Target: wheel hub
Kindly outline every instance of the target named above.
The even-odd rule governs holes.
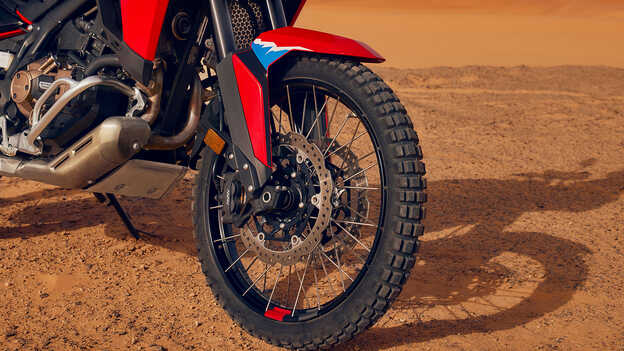
[[[276,160],[278,171],[273,175],[277,184],[271,185],[283,191],[288,191],[296,201],[287,209],[280,209],[262,216],[256,220],[257,233],[253,233],[249,228],[244,229],[241,234],[242,241],[249,250],[255,252],[260,260],[268,264],[280,263],[284,265],[291,265],[306,258],[320,243],[323,238],[323,232],[328,228],[333,208],[332,203],[332,195],[334,191],[334,185],[331,173],[326,167],[325,158],[317,145],[308,142],[304,136],[294,133],[278,136],[278,154],[281,158]]]

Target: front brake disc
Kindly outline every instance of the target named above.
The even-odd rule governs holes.
[[[288,147],[296,152],[297,163],[313,168],[318,180],[319,191],[311,197],[311,201],[318,210],[318,214],[308,235],[299,240],[293,240],[282,250],[277,250],[266,245],[265,235],[261,232],[254,235],[249,228],[242,229],[241,236],[243,242],[249,250],[255,252],[260,260],[268,264],[279,263],[283,265],[292,265],[306,258],[320,243],[323,237],[323,232],[329,227],[332,211],[332,196],[334,189],[334,185],[331,173],[325,166],[325,157],[316,145],[307,141],[304,136],[292,132],[286,135],[280,135],[279,140],[280,145]]]

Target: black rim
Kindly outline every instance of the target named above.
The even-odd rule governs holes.
[[[337,140],[348,122],[344,122],[323,155],[328,155],[327,167],[341,168],[350,155],[345,156],[340,167],[332,164],[332,158],[353,148],[359,140],[368,140],[372,146],[361,159],[376,155],[378,184],[369,185],[366,174],[375,167],[358,168],[351,179],[366,178],[366,186],[351,186],[348,177],[342,177],[343,193],[337,197],[352,199],[352,192],[362,192],[365,187],[367,196],[374,190],[378,208],[377,222],[368,219],[372,204],[366,196],[368,203],[366,222],[345,221],[346,213],[336,219],[325,233],[323,246],[333,242],[333,248],[327,251],[325,246],[316,249],[314,261],[310,266],[311,256],[298,267],[292,282],[299,286],[294,303],[289,303],[294,296],[290,296],[290,286],[293,266],[269,265],[261,262],[241,244],[236,228],[224,226],[220,220],[220,203],[218,196],[221,174],[226,171],[224,159],[218,158],[213,164],[211,180],[206,189],[203,206],[208,216],[204,224],[209,234],[210,244],[219,269],[229,286],[248,307],[269,319],[288,323],[307,321],[328,313],[345,300],[360,283],[376,253],[384,224],[387,192],[383,158],[377,136],[360,106],[346,93],[332,84],[317,79],[297,78],[283,81],[280,96],[275,100],[272,133],[283,134],[294,129],[303,135],[316,133],[318,139],[333,138],[322,130],[336,130],[335,114],[339,107],[351,112],[354,116],[345,116],[346,120],[353,119],[358,122],[350,142],[340,145]],[[299,96],[305,94],[303,105],[308,106],[308,95],[315,103],[313,115],[319,116],[318,110],[325,115],[324,123],[312,122],[306,117],[297,120],[289,117],[294,114],[292,104],[301,103]],[[356,274],[348,274],[346,266],[350,259],[347,255],[349,246],[360,263]],[[363,235],[358,238],[354,233],[354,223],[372,228],[366,242]],[[335,295],[330,294],[321,301],[320,285],[328,291],[328,284]],[[340,204],[350,209],[344,211],[357,214],[358,218],[364,218],[363,214],[348,205]],[[279,286],[288,274],[286,298]],[[285,127],[282,117],[294,122]],[[331,116],[330,109],[332,98],[336,102]],[[365,138],[364,132],[358,133],[360,125],[364,127],[364,131],[369,138]],[[357,252],[368,249],[365,258]],[[297,130],[299,121],[304,130]],[[303,290],[303,303],[299,298]],[[304,117],[306,106],[302,109]],[[362,233],[361,227],[356,233]],[[338,286],[332,287],[332,281]],[[362,202],[359,194],[358,203]],[[324,278],[325,284],[319,283]],[[349,243],[344,239],[349,237]]]

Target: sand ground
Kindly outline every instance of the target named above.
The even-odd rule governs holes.
[[[529,65],[547,66],[568,64],[579,65],[604,65],[624,67],[624,2],[617,0],[403,0],[388,1],[368,0],[308,0],[309,5],[304,9],[297,25],[304,27],[338,34],[365,41],[388,59],[388,66],[402,68],[477,65]]]
[[[404,102],[420,135],[428,170],[430,201],[428,205],[427,230],[417,264],[397,303],[375,327],[338,350],[624,350],[624,139],[624,68],[590,66],[516,67],[492,67],[484,55],[476,55],[482,66],[422,68],[375,68]],[[196,258],[190,219],[191,176],[185,178],[165,201],[122,199],[140,227],[161,237],[137,241],[129,237],[113,210],[97,203],[91,195],[8,178],[0,180],[0,350],[274,350],[236,327],[215,302],[205,283]],[[443,16],[471,16],[441,11],[430,5],[429,12]],[[470,55],[456,58],[457,65],[465,65]],[[427,42],[415,45],[422,51],[431,52]],[[398,67],[402,56],[394,51],[391,55]],[[413,67],[431,64],[410,61]],[[618,64],[614,62],[590,61],[595,64]],[[524,12],[512,16],[538,16]],[[362,39],[375,33],[363,31]],[[554,62],[546,60],[539,64],[547,66]],[[620,1],[603,1],[616,6]]]

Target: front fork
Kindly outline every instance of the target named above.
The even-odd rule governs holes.
[[[270,128],[271,115],[269,99],[268,76],[267,71],[251,50],[237,52],[229,8],[226,0],[208,0],[211,13],[214,39],[218,61],[216,70],[224,107],[226,124],[229,128],[232,144],[225,156],[231,166],[240,173],[240,180],[251,198],[258,197],[258,192],[270,178],[272,171]],[[266,0],[266,5],[273,30],[287,25],[282,0]]]

